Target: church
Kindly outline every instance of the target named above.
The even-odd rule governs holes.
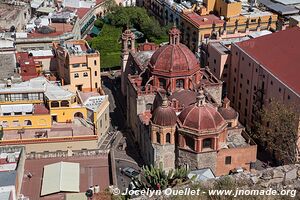
[[[254,141],[250,138],[242,125],[238,122],[239,114],[230,106],[230,102],[226,97],[222,100],[222,82],[215,77],[207,68],[201,67],[199,61],[189,48],[180,42],[180,31],[174,26],[169,31],[169,43],[160,46],[147,42],[140,44],[136,47],[134,34],[128,29],[122,33],[121,78],[121,91],[126,100],[127,125],[131,130],[135,141],[138,145],[144,160],[147,164],[160,165],[167,171],[180,166],[184,166],[192,170],[207,168],[211,169],[216,176],[225,175],[237,169],[251,170],[256,160],[257,146]]]

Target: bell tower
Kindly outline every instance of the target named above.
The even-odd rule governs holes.
[[[180,35],[181,33],[179,29],[177,29],[175,25],[169,30],[169,44],[174,45],[176,45],[180,43]]]
[[[128,73],[126,73],[126,68],[129,56],[129,52],[135,52],[135,36],[130,29],[127,28],[123,33],[122,36],[122,45],[121,64],[121,90],[123,95],[125,96],[126,94],[126,78],[128,75]]]
[[[151,143],[154,150],[153,157],[153,164],[157,166],[161,165],[164,170],[168,171],[175,168],[175,141],[176,127],[177,117],[175,112],[172,107],[169,106],[169,101],[165,95],[162,100],[162,105],[155,109],[153,112],[152,118],[150,126]]]

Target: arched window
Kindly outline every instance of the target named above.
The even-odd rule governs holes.
[[[79,78],[79,74],[77,73],[75,73],[74,76],[74,78]]]
[[[69,107],[69,102],[70,101],[65,100],[61,101],[61,107]]]
[[[88,73],[86,72],[84,72],[83,75],[84,77],[88,77]]]
[[[59,107],[59,102],[57,101],[52,101],[51,103],[51,107]]]
[[[207,138],[203,140],[203,148],[212,148],[210,149],[214,148],[212,146],[212,139],[211,138]]]
[[[176,88],[184,88],[184,79],[177,79],[176,82]]]
[[[191,149],[191,150],[195,150],[195,142],[193,138],[189,137],[185,137],[187,147]]]
[[[160,133],[158,132],[156,132],[156,142],[160,144],[161,140],[160,142]]]
[[[166,135],[166,143],[171,143],[171,135],[172,134],[168,133]]]
[[[151,110],[152,108],[152,104],[151,103],[147,103],[146,106],[146,110]]]
[[[32,124],[31,120],[24,120],[24,125],[27,126],[31,126]]]
[[[164,88],[166,88],[166,80],[162,78],[159,78],[159,84],[160,88],[166,89]]]

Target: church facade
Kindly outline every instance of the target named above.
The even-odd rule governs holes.
[[[238,121],[238,113],[232,108],[227,98],[222,99],[222,82],[215,77],[207,68],[202,68],[194,54],[185,45],[180,43],[180,31],[175,26],[169,30],[169,43],[161,46],[146,42],[135,47],[134,33],[127,29],[122,36],[122,53],[121,60],[122,64],[121,85],[122,94],[126,97],[127,123],[131,130],[135,141],[138,145],[144,160],[147,164],[162,165],[166,171],[181,166],[185,166],[192,169],[210,168],[217,176],[227,174],[239,168],[250,170],[256,160],[257,147],[253,140],[249,137],[244,128]]]

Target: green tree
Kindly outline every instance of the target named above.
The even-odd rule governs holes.
[[[254,133],[253,137],[257,139],[267,150],[273,154],[275,159],[281,162],[286,163],[295,163],[298,150],[298,144],[297,146],[298,136],[299,112],[300,111],[299,106],[288,104],[290,105],[284,104],[278,101],[273,100],[266,106],[264,106],[262,110],[258,113],[260,121],[255,123]]]
[[[168,37],[167,31],[169,30],[168,27],[162,27],[159,23],[154,17],[150,17],[145,9],[146,8],[134,7],[118,7],[112,12],[107,15],[108,20],[112,25],[123,28],[127,26],[131,26],[142,32],[149,41],[156,42],[160,42],[162,38],[165,41],[163,42],[167,41],[167,35]]]
[[[105,0],[103,3],[103,8],[108,11],[112,11],[116,9],[118,5],[116,4],[115,0]]]

